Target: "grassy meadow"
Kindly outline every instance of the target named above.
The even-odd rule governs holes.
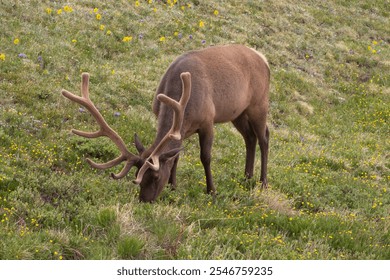
[[[329,259],[390,259],[390,26],[389,2],[385,0],[297,1],[290,0],[238,1],[234,0],[142,1],[72,1],[0,0],[0,259]],[[123,138],[134,153],[133,136],[136,131],[146,146],[152,143],[156,129],[156,120],[151,110],[152,99],[161,76],[175,57],[190,50],[231,43],[245,44],[262,52],[268,57],[271,69],[270,109],[268,122],[270,127],[269,188],[263,191],[256,180],[244,181],[245,149],[243,139],[231,124],[216,125],[212,159],[212,168],[218,195],[215,203],[205,192],[205,176],[199,157],[198,139],[194,136],[185,141],[177,173],[178,187],[174,192],[166,188],[155,204],[138,203],[139,188],[133,184],[134,170],[124,179],[117,181],[110,179],[110,172],[120,170],[95,171],[85,163],[86,156],[101,162],[114,158],[119,152],[108,139],[85,139],[69,133],[71,128],[90,131],[97,127],[89,112],[60,96],[62,87],[80,95],[80,74],[89,71],[91,97],[108,122]],[[256,159],[255,179],[260,177],[260,155]]]

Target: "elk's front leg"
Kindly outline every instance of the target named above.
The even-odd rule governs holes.
[[[179,156],[178,155],[174,161],[171,171],[170,177],[169,180],[169,184],[171,185],[171,189],[174,190],[176,189],[176,171],[179,158]]]
[[[204,168],[206,177],[207,193],[211,194],[214,196],[216,194],[216,190],[214,186],[212,177],[211,168],[211,152],[214,135],[213,134],[213,125],[211,125],[211,126],[204,129],[199,130],[198,135],[199,133],[200,149],[200,158]]]

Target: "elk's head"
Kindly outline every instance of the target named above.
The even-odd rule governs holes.
[[[191,77],[190,73],[186,72],[180,75],[182,82],[182,95],[179,102],[163,94],[158,94],[157,99],[173,109],[174,113],[171,128],[167,133],[151,152],[145,153],[145,149],[136,135],[135,137],[135,145],[140,155],[135,155],[129,151],[121,137],[109,126],[93,103],[89,97],[89,73],[82,73],[81,97],[73,94],[66,90],[62,90],[62,94],[67,98],[83,106],[90,112],[97,122],[100,128],[97,132],[85,132],[72,129],[72,132],[77,135],[88,138],[96,138],[102,136],[110,138],[122,153],[117,158],[105,163],[97,163],[89,159],[86,161],[93,167],[99,169],[105,169],[113,167],[125,161],[123,169],[117,174],[110,174],[115,179],[120,179],[127,175],[132,167],[136,166],[138,169],[134,183],[140,185],[140,201],[145,202],[153,202],[161,192],[169,179],[173,163],[180,152],[181,148],[176,148],[166,151],[167,146],[170,141],[181,140],[181,128],[183,121],[184,112],[190,96],[191,88]]]
[[[181,149],[177,148],[164,153],[159,157],[159,169],[157,170],[154,169],[152,164],[146,163],[148,167],[141,179],[137,179],[142,171],[143,163],[137,173],[137,178],[133,182],[136,184],[140,185],[140,193],[139,197],[140,201],[145,202],[152,202],[156,200],[156,199],[162,191],[164,187],[168,182],[171,175],[171,170],[175,160],[178,156]]]

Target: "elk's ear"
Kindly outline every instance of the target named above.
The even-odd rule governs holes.
[[[134,137],[134,141],[136,148],[139,153],[140,154],[144,152],[145,150],[145,148],[141,142],[137,134],[135,133]]]
[[[170,150],[166,152],[161,155],[160,156],[159,158],[161,162],[164,162],[170,159],[172,159],[178,156],[181,150],[183,150],[182,146],[181,148],[177,148]]]

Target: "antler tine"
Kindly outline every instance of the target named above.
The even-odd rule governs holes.
[[[191,84],[191,80],[190,73],[186,72],[181,74],[180,76],[182,80],[183,88],[182,92],[182,96],[179,102],[176,101],[163,94],[159,94],[157,97],[159,101],[163,102],[169,106],[172,107],[175,112],[175,116],[174,120],[173,125],[170,131],[169,136],[170,139],[179,140],[181,139],[181,134],[180,132],[184,116],[184,112],[190,96]]]
[[[159,170],[159,157],[164,148],[169,140],[181,140],[181,129],[183,121],[185,109],[189,100],[191,91],[191,74],[188,72],[183,72],[180,76],[182,83],[182,95],[179,102],[163,94],[159,94],[156,98],[160,101],[171,107],[174,111],[173,122],[172,126],[168,132],[157,146],[150,155],[145,162],[138,172],[137,178],[134,181],[134,183],[139,184],[142,180],[144,174],[148,168],[150,168],[156,171]]]
[[[152,168],[152,164],[147,160],[145,162],[139,170],[137,176],[137,177],[134,181],[133,179],[133,183],[138,185],[139,184],[140,184],[145,173],[149,168]]]
[[[120,156],[108,162],[104,163],[97,163],[92,160],[88,158],[86,160],[90,166],[91,165],[93,168],[100,169],[107,169],[117,165],[126,159],[125,158],[123,155],[120,155]]]
[[[114,179],[120,179],[127,175],[127,174],[130,170],[135,164],[139,159],[135,157],[134,159],[128,159],[122,170],[118,173],[117,174],[111,173],[111,177]]]
[[[191,89],[191,73],[185,72],[180,75],[182,82],[182,95],[179,102],[163,94],[159,94],[157,97],[159,101],[163,102],[169,106],[172,107],[175,113],[174,116],[173,124],[168,134],[169,139],[177,140],[181,140],[181,129],[183,121],[184,116],[184,112],[190,97]]]
[[[111,139],[121,152],[120,156],[106,163],[99,164],[89,159],[86,161],[93,167],[99,169],[105,169],[110,168],[119,164],[124,161],[127,161],[120,173],[116,174],[111,174],[113,178],[118,179],[124,177],[139,158],[128,150],[123,140],[107,123],[103,117],[90,99],[89,96],[89,73],[83,73],[82,76],[81,91],[82,97],[78,96],[64,89],[62,90],[62,94],[67,98],[83,106],[90,112],[97,122],[100,127],[98,131],[94,132],[86,132],[78,130],[72,129],[72,132],[77,135],[88,138],[96,138],[101,136],[105,136]]]
[[[89,73],[82,73],[82,78],[81,89],[81,93],[84,98],[88,100],[90,100],[89,95]]]

